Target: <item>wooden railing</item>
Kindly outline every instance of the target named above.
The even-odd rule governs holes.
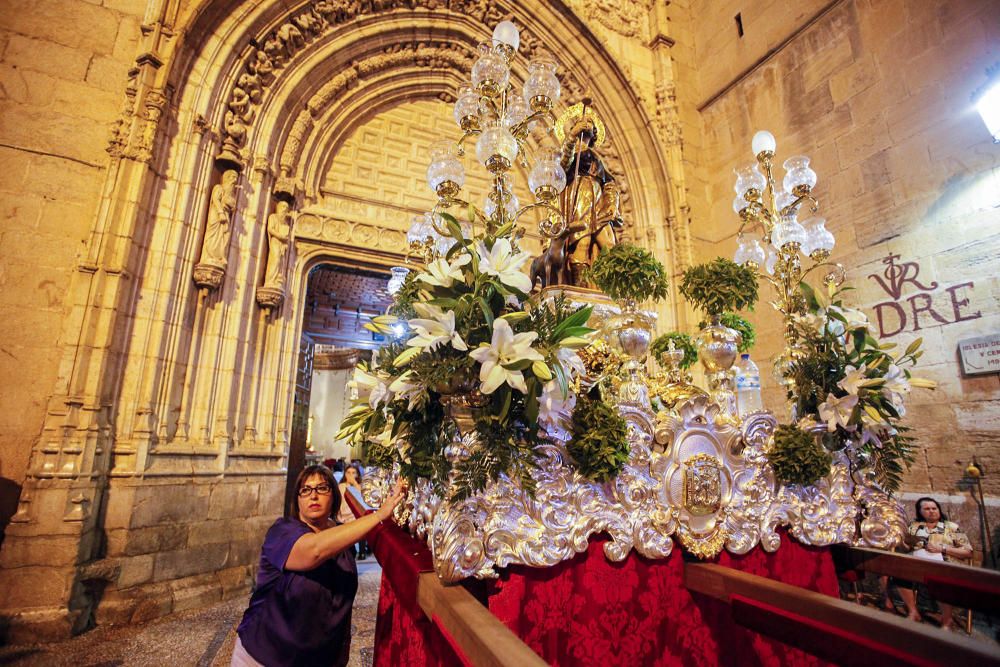
[[[845,547],[835,547],[835,561],[841,571],[869,572],[925,584],[931,596],[940,601],[962,607],[995,613],[1000,611],[1000,572],[941,561],[935,561],[917,558],[908,555],[865,548]]]
[[[547,665],[533,650],[512,632],[462,586],[443,586],[434,572],[419,574],[418,593],[418,603],[425,613],[440,629],[464,665],[473,665],[477,667],[543,667]]]
[[[888,614],[815,592],[714,564],[685,563],[684,581],[687,588],[729,604],[735,621],[742,626],[830,661],[842,664],[888,667],[894,665],[974,664],[979,666],[1000,665],[1000,655],[995,646],[967,637],[947,633]]]

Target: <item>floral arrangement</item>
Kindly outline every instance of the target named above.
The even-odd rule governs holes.
[[[588,277],[597,287],[614,300],[620,302],[628,300],[641,301],[651,298],[662,299],[667,296],[668,285],[665,267],[649,251],[629,244],[618,244],[602,250],[589,269]]]
[[[388,314],[374,319],[371,328],[388,334],[398,322],[405,320],[409,330],[401,339],[381,348],[371,363],[359,364],[350,383],[357,397],[337,437],[368,444],[368,458],[382,465],[399,464],[402,475],[414,483],[418,477],[429,479],[439,493],[447,490],[452,500],[462,499],[505,476],[517,478],[525,490],[532,490],[539,445],[547,428],[571,431],[577,398],[575,388],[586,371],[578,352],[589,344],[591,307],[571,308],[562,297],[542,304],[529,301],[530,279],[522,269],[532,256],[519,250],[510,224],[470,239],[451,215],[440,214],[454,242],[447,254],[430,262],[424,271],[410,273]],[[455,419],[449,419],[449,408],[456,400],[470,410],[476,445],[453,467],[444,451],[459,436]],[[574,438],[593,438],[587,426],[573,430]],[[591,470],[589,454],[575,458],[582,470]],[[605,434],[608,420],[595,421]],[[596,448],[593,456],[607,458],[603,449]],[[596,463],[592,470],[607,471]]]
[[[784,375],[791,382],[788,397],[793,403],[798,429],[811,433],[824,425],[822,441],[830,451],[846,448],[854,463],[873,470],[877,482],[890,492],[897,489],[905,465],[912,461],[912,439],[900,421],[905,413],[905,399],[913,387],[932,389],[937,385],[932,381],[912,376],[909,369],[921,355],[921,339],[914,340],[898,357],[892,354],[895,344],[880,345],[872,336],[868,319],[863,312],[844,305],[840,295],[844,292],[831,283],[824,291],[815,291],[803,282],[800,287],[805,304],[805,312],[792,316],[797,352]]]
[[[675,349],[683,351],[684,355],[679,365],[680,370],[688,370],[698,359],[697,348],[691,337],[687,334],[676,332],[670,332],[660,336],[654,340],[649,349],[658,363],[663,364],[663,353],[670,349],[671,341]]]
[[[689,267],[684,273],[680,287],[681,294],[712,318],[720,316],[726,311],[753,310],[758,298],[758,288],[757,279],[753,271],[743,265],[739,265],[725,258],[720,257],[709,263]]]

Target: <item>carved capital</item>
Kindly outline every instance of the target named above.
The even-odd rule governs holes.
[[[196,285],[200,288],[210,290],[216,290],[221,286],[225,273],[225,269],[215,265],[203,263],[199,263],[195,265],[193,273],[193,279]]]
[[[285,298],[285,294],[282,289],[267,286],[263,286],[256,289],[256,301],[261,308],[268,310],[277,310],[281,308]]]

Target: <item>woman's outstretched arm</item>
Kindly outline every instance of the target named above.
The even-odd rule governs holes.
[[[285,568],[294,571],[306,571],[314,569],[347,547],[359,541],[382,521],[390,517],[394,509],[401,501],[404,495],[402,481],[398,481],[391,494],[377,510],[345,524],[335,526],[316,533],[309,533],[299,538],[295,543],[285,563]]]

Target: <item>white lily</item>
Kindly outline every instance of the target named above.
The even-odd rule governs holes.
[[[910,381],[906,378],[904,371],[895,364],[890,364],[884,377],[885,381],[882,391],[901,395],[909,393],[911,389]]]
[[[576,396],[571,390],[564,395],[557,381],[553,380],[543,385],[543,390],[539,400],[539,409],[538,422],[543,426],[549,428],[567,428],[568,423],[576,404]]]
[[[389,390],[393,392],[396,398],[407,400],[408,404],[407,409],[411,411],[425,404],[428,397],[426,388],[417,382],[412,382],[413,372],[408,370],[401,375],[389,385]]]
[[[502,284],[515,288],[526,293],[530,291],[533,284],[528,276],[520,268],[527,262],[531,260],[531,254],[527,252],[515,253],[508,238],[501,238],[495,241],[492,249],[487,249],[483,241],[477,241],[476,248],[479,258],[479,270],[485,274],[496,276]]]
[[[839,399],[832,394],[827,394],[827,400],[819,405],[818,408],[821,419],[827,424],[827,430],[831,432],[835,431],[838,425],[850,431],[849,421],[854,408],[858,402],[858,396],[854,395],[849,395]]]
[[[566,347],[559,347],[556,351],[556,361],[563,369],[567,377],[578,376],[583,376],[586,372],[584,364],[582,360],[574,349]]]
[[[439,308],[430,305],[417,303],[413,305],[417,312],[425,317],[409,320],[408,324],[415,333],[406,343],[408,347],[425,348],[432,351],[440,345],[450,343],[456,350],[465,351],[469,348],[456,330],[455,314],[453,310],[443,311]]]
[[[852,365],[845,366],[845,376],[838,384],[839,387],[851,395],[858,395],[859,389],[864,386],[864,382],[866,379],[865,374],[868,370],[863,363],[860,368],[856,368]]]
[[[387,385],[379,375],[371,373],[360,367],[356,367],[352,378],[347,385],[353,400],[366,402],[374,409],[378,403],[384,400],[390,392]]]
[[[505,383],[523,393],[528,393],[522,371],[506,368],[506,366],[522,361],[544,361],[542,355],[530,346],[538,336],[537,332],[514,333],[505,319],[495,319],[493,325],[493,333],[491,343],[484,343],[470,353],[471,357],[481,364],[480,375],[481,384],[480,391],[484,394],[492,394],[500,385]]]
[[[449,288],[456,282],[464,282],[464,276],[461,267],[471,262],[471,256],[464,252],[459,254],[451,263],[445,257],[441,257],[428,264],[426,273],[421,273],[418,277],[420,281],[433,285]]]

